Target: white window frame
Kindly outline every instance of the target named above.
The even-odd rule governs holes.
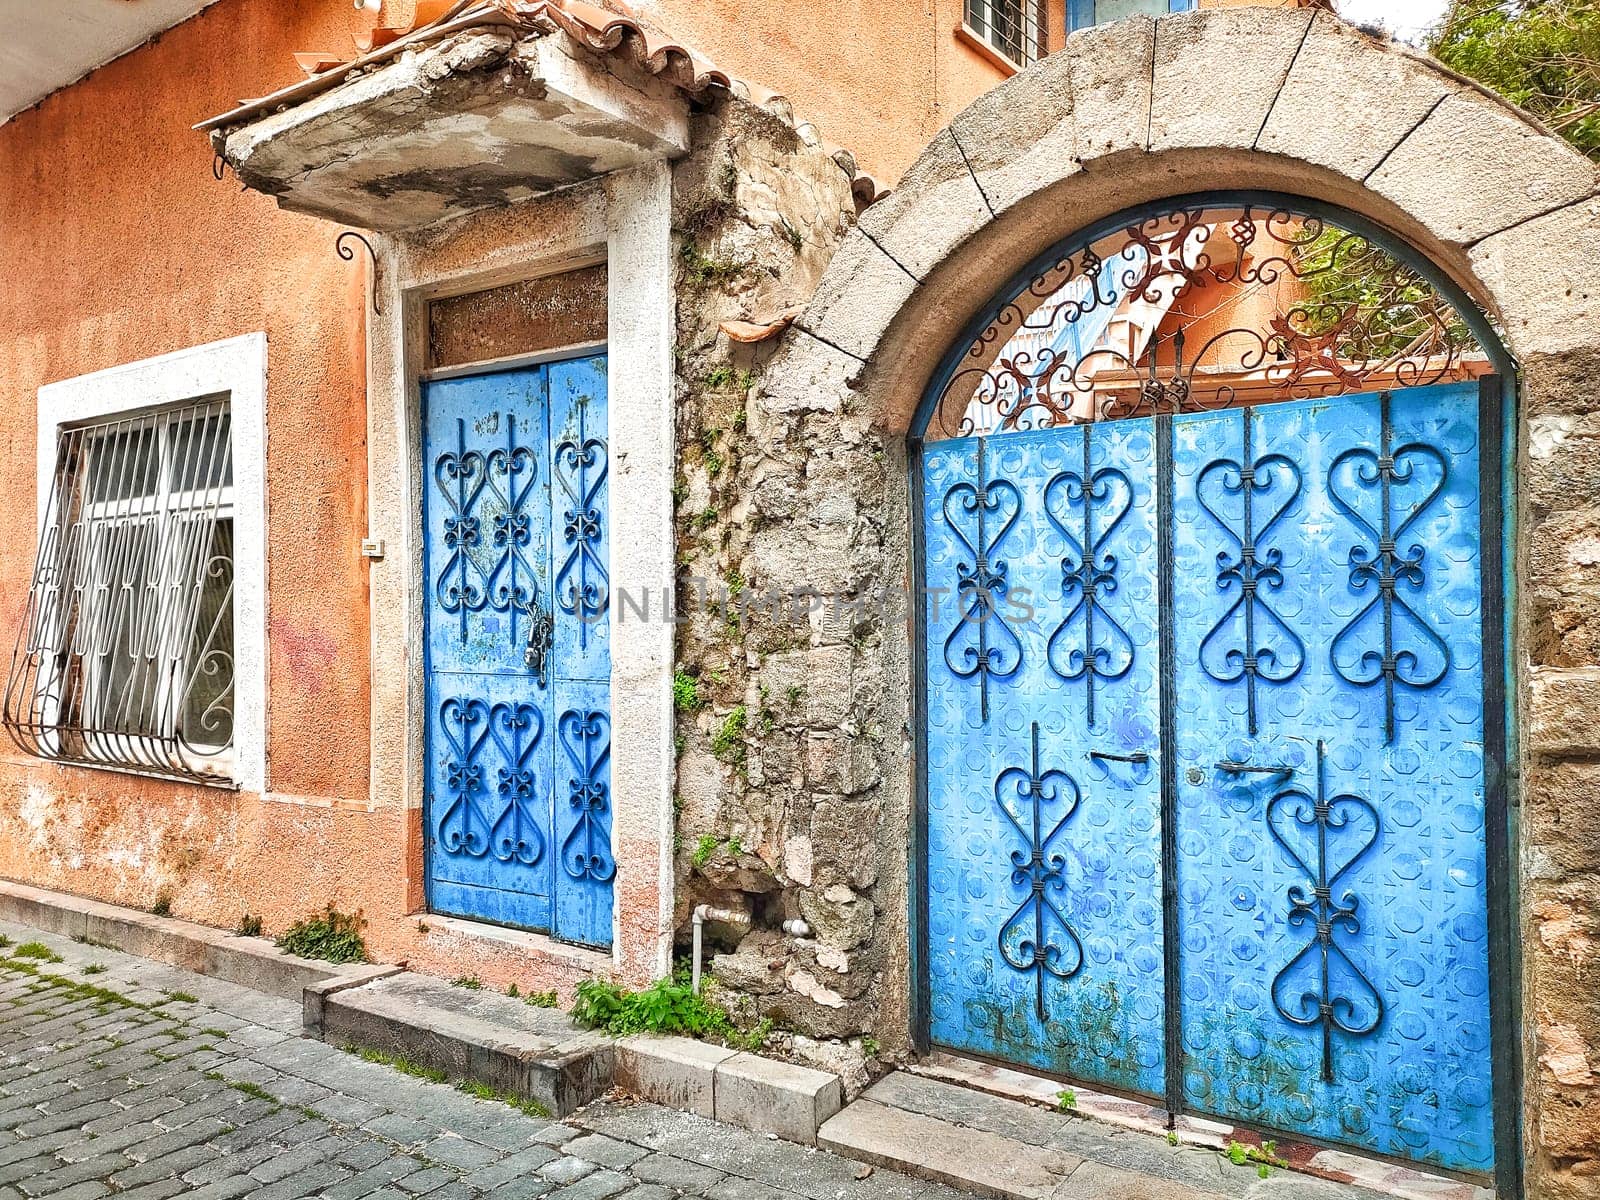
[[[265,459],[266,333],[253,333],[119,366],[40,387],[37,402],[37,510],[41,525],[48,510],[62,429],[226,395],[229,399],[233,473],[231,512],[234,525],[234,721],[230,776],[218,782],[257,793],[267,792],[266,522]],[[145,774],[135,768],[99,768]]]

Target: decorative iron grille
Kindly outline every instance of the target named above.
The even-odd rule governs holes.
[[[1422,275],[1371,238],[1322,217],[1271,204],[1176,204],[1062,250],[1023,283],[968,345],[935,403],[925,435],[930,439],[989,435],[1135,416],[1216,409],[1477,378],[1492,368],[1465,319]]]
[[[60,429],[55,469],[26,610],[15,648],[6,690],[3,724],[22,751],[45,759],[224,783],[232,766],[234,675],[233,564],[233,488],[229,402],[218,397],[167,410]]]
[[[1025,67],[1047,54],[1046,33],[1048,27],[1044,0],[965,0],[964,19],[968,28],[1014,64]]]

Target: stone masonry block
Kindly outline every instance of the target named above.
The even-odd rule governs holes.
[[[714,1083],[716,1067],[736,1055],[735,1051],[687,1038],[639,1036],[624,1039],[617,1043],[614,1054],[615,1086],[645,1101],[711,1118],[716,1116]]]
[[[1072,55],[1054,53],[980,97],[954,118],[950,130],[990,207],[998,213],[1077,170],[1078,130],[1072,107]]]
[[[991,214],[956,139],[949,130],[944,130],[931,141],[888,196],[872,205],[861,217],[860,227],[891,257],[918,278],[923,278],[974,232],[989,222]]]
[[[770,413],[792,413],[806,411],[839,412],[850,392],[850,381],[858,375],[862,364],[858,360],[802,332],[790,333],[764,378],[758,407]],[[781,422],[775,432],[781,442],[784,434]]]
[[[1586,199],[1494,235],[1470,248],[1471,267],[1503,313],[1504,328],[1512,349],[1528,366],[1528,404],[1531,409],[1547,408],[1551,402],[1540,395],[1539,375],[1560,375],[1551,369],[1535,373],[1534,356],[1556,356],[1567,352],[1600,348],[1600,222],[1600,196],[1590,195]],[[1574,394],[1569,403],[1584,408],[1595,399],[1592,377],[1587,388]],[[1595,176],[1590,168],[1591,188]],[[1449,186],[1440,178],[1439,187]]]
[[[1557,880],[1589,874],[1600,875],[1600,840],[1594,836],[1592,814],[1600,804],[1600,765],[1592,762],[1543,762],[1536,760],[1525,763],[1521,789],[1524,800],[1521,809],[1519,835],[1522,852],[1524,878],[1531,880]]]
[[[1554,759],[1600,755],[1600,668],[1535,668],[1531,672],[1529,715],[1527,727],[1527,749],[1540,757]],[[1528,803],[1537,802],[1530,796]]]
[[[815,1146],[819,1127],[841,1109],[843,1098],[841,1081],[835,1075],[739,1052],[718,1065],[715,1072],[715,1119],[759,1132],[770,1133],[797,1143]]]
[[[1155,22],[1153,92],[1149,131],[1151,151],[1190,147],[1252,148],[1313,18],[1314,10],[1245,7],[1198,10]]]
[[[1125,150],[1146,148],[1151,104],[1150,71],[1154,48],[1155,20],[1142,16],[1081,30],[1069,36],[1064,53],[1071,57],[1069,66],[1071,100],[1077,127],[1077,154],[1082,160],[1097,158]]]
[[[917,286],[917,280],[858,228],[845,238],[797,324],[817,338],[864,361],[872,354],[891,322]]]
[[[1433,235],[1446,242],[1468,244],[1591,194],[1596,188],[1596,167],[1574,149],[1523,119],[1504,102],[1464,88],[1447,96],[1368,178],[1367,185],[1423,223]],[[1549,310],[1552,318],[1571,319],[1571,310],[1559,303]],[[1592,243],[1583,248],[1593,263]]]
[[[1256,142],[1258,150],[1288,155],[1330,169],[1356,180],[1365,178],[1448,91],[1449,83],[1422,60],[1399,47],[1356,29],[1331,14],[1318,12]],[[1337,97],[1338,120],[1329,120],[1330,97]]]

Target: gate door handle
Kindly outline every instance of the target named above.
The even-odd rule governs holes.
[[[527,666],[536,674],[540,688],[546,687],[549,652],[553,644],[554,622],[547,610],[540,609],[531,614],[528,638],[525,649],[525,659]]]
[[[1124,762],[1139,765],[1147,764],[1151,757],[1147,752],[1140,751],[1129,754],[1122,754],[1094,751],[1090,751],[1087,756],[1093,760]]]
[[[1265,765],[1258,766],[1234,760],[1225,760],[1215,763],[1215,770],[1229,774],[1256,774],[1281,777],[1285,779],[1291,778],[1295,771],[1295,767],[1284,765],[1269,766]]]

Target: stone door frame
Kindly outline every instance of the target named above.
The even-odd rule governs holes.
[[[505,209],[479,213],[417,231],[375,236],[376,280],[368,336],[368,453],[369,539],[383,544],[369,585],[372,650],[371,804],[406,809],[406,908],[469,957],[496,959],[514,971],[534,964],[567,987],[598,973],[639,985],[670,969],[673,841],[672,624],[661,620],[613,620],[611,694],[612,754],[612,851],[615,860],[613,938],[609,953],[561,943],[549,936],[428,913],[425,897],[425,686],[422,644],[422,544],[421,381],[427,376],[428,302],[605,262],[608,266],[607,331],[612,503],[611,592],[659,596],[673,577],[671,525],[674,265],[670,232],[670,165],[661,160]]]

